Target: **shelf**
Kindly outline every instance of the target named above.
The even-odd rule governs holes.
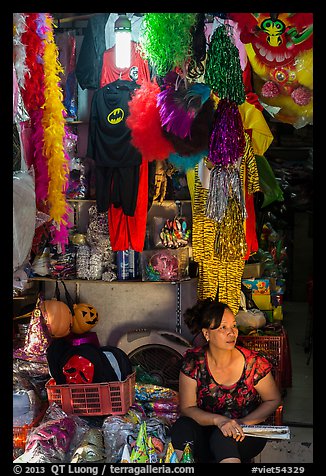
[[[277,151],[282,150],[291,151],[304,150],[302,151],[314,149],[313,148],[313,146],[293,146],[290,145],[286,146],[271,146],[267,149],[266,153],[269,151]]]
[[[84,121],[74,120],[65,120],[65,124],[68,125],[73,125],[84,124],[88,124]]]
[[[94,199],[67,199],[67,202],[80,202],[85,203],[89,202],[93,203],[97,201]]]
[[[57,278],[59,279],[48,277],[33,277],[28,279],[31,281],[54,282],[58,281],[63,281],[66,283],[70,283],[81,284],[79,283],[88,284],[104,284],[108,285],[113,284],[168,284],[176,285],[174,284],[180,284],[191,281],[198,278],[191,278],[185,279],[181,281],[153,281],[131,280],[116,280],[112,281],[98,280],[88,280],[75,278],[73,279],[67,279]]]
[[[16,301],[25,301],[29,302],[30,301],[32,302],[37,300],[37,298],[34,294],[30,294],[30,295],[17,296],[13,296],[13,300]]]

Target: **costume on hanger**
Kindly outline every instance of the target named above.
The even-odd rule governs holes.
[[[131,43],[131,57],[130,66],[127,68],[118,68],[115,64],[115,45],[104,52],[103,56],[100,86],[101,87],[118,79],[133,81],[140,85],[143,81],[150,82],[150,72],[148,62],[142,58],[137,48],[137,43],[133,41]]]
[[[124,250],[130,247],[137,251],[141,251],[144,243],[145,231],[144,219],[147,215],[148,185],[148,165],[142,163],[141,153],[131,144],[131,132],[125,122],[129,112],[128,104],[135,89],[140,87],[133,81],[122,80],[118,79],[100,89],[94,93],[91,106],[87,155],[95,160],[96,200],[98,212],[108,212],[110,240],[113,251]],[[125,236],[129,237],[129,243],[126,242]],[[128,228],[132,225],[132,232]]]
[[[98,90],[94,93],[91,106],[87,155],[95,160],[96,168],[96,196],[98,211],[102,212],[107,211],[110,202],[117,206],[121,206],[126,214],[132,216],[135,210],[138,190],[139,172],[139,167],[141,163],[141,153],[130,143],[131,133],[125,122],[129,112],[128,103],[134,90],[139,87],[135,82],[128,81],[119,79]]]
[[[234,200],[230,201],[225,217],[220,224],[206,216],[206,205],[208,190],[202,186],[198,173],[198,164],[195,168],[194,190],[192,194],[193,200],[193,231],[192,236],[193,258],[198,263],[199,275],[197,290],[197,295],[200,300],[209,297],[215,299],[218,292],[218,299],[228,304],[234,314],[237,314],[240,303],[241,280],[245,264],[244,255],[246,248],[242,216],[238,203]],[[232,223],[232,230],[236,229],[236,234],[231,237],[227,233]],[[238,236],[235,243],[234,236]],[[219,250],[215,250],[218,244]]]
[[[76,76],[79,84],[82,89],[99,89],[100,77],[102,69],[102,64],[103,54],[106,49],[105,31],[105,27],[111,13],[99,13],[89,18],[81,46],[76,65]]]
[[[239,171],[245,200],[245,205],[247,213],[247,218],[245,219],[244,226],[247,246],[247,250],[244,259],[248,261],[250,255],[258,251],[258,242],[256,230],[256,217],[254,205],[254,193],[259,192],[260,188],[259,175],[251,138],[249,133],[245,132],[245,139],[246,143],[241,166]]]
[[[76,76],[79,84],[82,89],[98,89],[100,86],[100,82],[103,60],[103,55],[105,51],[113,47],[115,43],[114,23],[120,14],[114,13],[99,13],[89,18],[78,57],[76,67]],[[131,37],[132,41],[138,41],[140,27],[143,19],[133,14],[126,14],[131,22],[132,28]]]

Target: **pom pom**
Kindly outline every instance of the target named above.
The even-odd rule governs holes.
[[[240,113],[238,107],[235,102],[231,102],[226,99],[221,99],[218,104],[216,112],[216,117],[210,141],[208,158],[214,165],[224,165],[235,164],[236,162],[243,154],[245,146],[245,138],[243,125]]]
[[[235,199],[240,206],[241,213],[243,219],[246,218],[247,214],[245,206],[245,201],[241,184],[240,176],[238,168],[234,166],[226,167],[215,166],[210,173],[210,182],[206,205],[206,216],[209,218],[221,223],[225,216],[230,199]]]
[[[131,142],[140,152],[144,160],[150,161],[166,159],[170,153],[174,152],[174,148],[170,141],[164,137],[161,126],[159,110],[157,107],[157,94],[161,91],[157,83],[145,82],[141,86],[135,93],[129,103],[129,115],[126,120],[127,125],[131,131]]]
[[[278,86],[275,82],[271,81],[266,81],[261,90],[261,92],[262,96],[266,97],[271,98],[278,96],[280,93],[279,87]]]
[[[310,102],[312,95],[311,91],[307,88],[302,86],[299,86],[299,87],[293,90],[291,94],[291,96],[294,102],[300,106],[304,106],[308,104]]]
[[[238,50],[231,40],[229,33],[224,25],[217,28],[213,33],[207,55],[205,75],[205,83],[209,85],[218,95],[222,99],[227,98],[235,102],[239,105],[245,102],[245,93],[239,54]]]

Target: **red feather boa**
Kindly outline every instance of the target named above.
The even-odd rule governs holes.
[[[135,93],[129,104],[129,109],[130,113],[126,121],[127,125],[131,130],[131,142],[140,152],[144,160],[150,161],[166,159],[170,154],[174,152],[174,148],[170,141],[163,136],[159,111],[157,107],[157,95],[161,90],[156,82],[147,82],[142,84],[140,88]]]

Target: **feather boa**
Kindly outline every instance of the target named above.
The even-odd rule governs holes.
[[[14,64],[17,77],[17,81],[20,88],[23,89],[25,86],[25,77],[29,72],[26,62],[26,45],[22,43],[21,39],[22,35],[27,29],[26,23],[26,19],[25,14],[13,13],[14,34],[13,37],[13,44]]]
[[[191,156],[208,149],[214,116],[214,102],[210,97],[204,104],[193,121],[191,128],[191,138],[187,137],[183,139],[173,134],[163,130],[165,136],[172,144],[176,152],[181,156]]]
[[[43,109],[39,109],[31,112],[31,122],[33,126],[32,129],[31,138],[33,142],[34,154],[34,163],[33,163],[35,174],[35,192],[36,202],[38,209],[42,209],[42,207],[47,200],[49,180],[47,162],[46,158],[43,154],[44,133],[42,125]]]
[[[157,107],[157,95],[161,90],[156,82],[147,82],[142,84],[140,88],[135,93],[129,103],[129,115],[126,120],[126,124],[131,130],[131,142],[140,152],[144,160],[150,161],[166,159],[170,153],[174,152],[174,148],[170,141],[164,137],[161,126],[159,111]]]
[[[180,80],[175,87],[168,87],[157,95],[157,104],[159,109],[162,127],[165,127],[166,131],[171,133],[183,139],[187,137],[191,137],[191,127],[194,120],[203,104],[210,97],[210,89],[208,86],[199,84],[194,84],[187,88],[185,86],[184,81]]]
[[[26,14],[26,30],[22,35],[22,43],[26,45],[26,61],[27,71],[25,75],[25,88],[21,91],[26,109],[29,114],[34,110],[37,110],[43,107],[44,103],[44,82],[43,84],[44,74],[42,60],[44,49],[44,43],[36,32],[37,26],[36,22],[38,15],[37,13]]]
[[[64,72],[62,67],[58,59],[58,50],[54,40],[52,25],[52,19],[50,15],[46,13],[46,40],[43,59],[44,63],[44,79],[45,87],[44,94],[45,98],[44,109],[42,124],[44,131],[44,141],[43,152],[47,160],[48,165],[49,181],[48,194],[49,214],[55,223],[56,233],[54,239],[63,246],[68,243],[68,234],[65,227],[69,226],[68,219],[68,213],[70,209],[66,202],[66,198],[65,194],[67,186],[69,171],[68,161],[64,149],[65,126],[64,119],[63,92],[59,85],[60,79],[59,74]]]
[[[191,169],[194,169],[197,164],[199,163],[202,158],[207,156],[208,151],[206,150],[194,155],[188,156],[180,156],[179,154],[175,153],[169,155],[168,160],[175,168],[186,173]]]

